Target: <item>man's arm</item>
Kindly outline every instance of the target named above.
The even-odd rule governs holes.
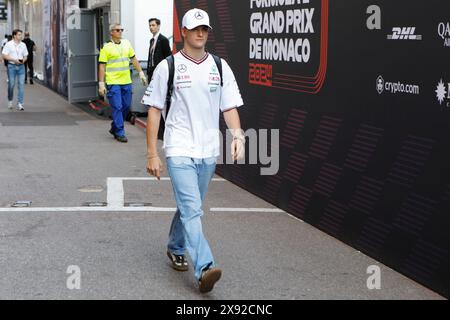
[[[99,91],[100,96],[105,96],[106,92],[105,81],[105,73],[106,65],[103,63],[99,63],[98,77],[99,83]]]
[[[105,80],[105,64],[103,63],[99,63],[99,67],[98,76],[99,82],[103,82],[104,84]]]
[[[224,112],[223,111],[224,119],[233,136],[233,141],[231,147],[231,151],[233,160],[238,160],[242,159],[245,155],[245,138],[242,128],[241,130],[240,118],[236,107],[232,109]]]
[[[2,51],[2,56],[4,60],[13,62],[17,64],[20,64],[20,62],[12,57],[9,53],[11,52],[8,47],[4,47]],[[5,46],[7,46],[6,43]]]
[[[147,140],[147,172],[156,177],[160,180],[160,176],[162,171],[162,163],[159,157],[157,149],[157,138],[160,122],[161,114],[161,110],[154,107],[150,107],[148,111],[147,126],[147,134],[146,132]]]
[[[135,55],[132,59],[132,62],[135,69],[139,72],[139,76],[141,80],[143,85],[146,86],[148,85],[148,81],[145,75],[139,62],[136,57]]]
[[[16,64],[20,64],[19,60],[13,58],[9,55],[7,54],[3,54],[2,56],[4,60],[10,61],[16,63]]]
[[[132,62],[135,69],[136,70],[140,73],[141,71],[142,73],[142,68],[139,62],[136,57],[135,55],[132,59]]]

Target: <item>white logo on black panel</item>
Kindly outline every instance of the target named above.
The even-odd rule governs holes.
[[[366,13],[370,15],[367,20],[367,28],[370,30],[381,30],[381,10],[379,6],[375,5],[370,5],[367,9]]]
[[[177,68],[177,70],[181,73],[185,73],[187,70],[187,66],[183,64],[180,64]]]
[[[449,22],[443,23],[445,22],[441,22],[438,26],[438,34],[444,41],[444,47],[450,47],[450,24]]]
[[[377,79],[376,82],[376,89],[377,91],[380,95],[384,93],[397,94],[403,94],[420,95],[420,86],[415,84],[409,84],[398,81],[397,82],[387,81],[380,75]]]
[[[379,76],[377,79],[376,83],[376,87],[379,94],[382,94],[384,90],[384,80],[382,76]]]
[[[196,11],[195,17],[196,19],[201,20],[205,17],[203,16],[202,12],[198,11],[197,13]]]
[[[435,91],[437,99],[440,105],[446,107],[450,107],[450,83],[444,83],[443,79],[441,79],[437,86]]]
[[[416,27],[395,27],[393,28],[392,29],[392,34],[387,35],[387,39],[392,40],[422,40],[422,35],[415,35]]]

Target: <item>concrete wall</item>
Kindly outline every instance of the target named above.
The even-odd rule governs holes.
[[[88,9],[94,9],[102,7],[110,7],[110,14],[111,14],[109,23],[114,23],[119,22],[120,24],[120,11],[121,1],[119,0],[88,0]],[[133,2],[133,0],[129,0],[127,1],[123,1],[126,2]]]

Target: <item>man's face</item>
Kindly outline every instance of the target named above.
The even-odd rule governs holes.
[[[199,26],[191,30],[189,30],[185,28],[182,30],[182,33],[186,43],[190,46],[196,49],[200,49],[204,48],[208,39],[209,32],[209,28],[206,26]]]
[[[151,33],[154,35],[155,35],[159,32],[160,28],[160,26],[155,22],[157,21],[151,21],[149,24],[149,28]]]
[[[118,25],[116,26],[112,29],[111,34],[113,38],[120,39],[122,38],[123,30],[124,30],[122,26]]]
[[[23,34],[20,32],[18,32],[14,37],[15,40],[20,41],[23,39]]]

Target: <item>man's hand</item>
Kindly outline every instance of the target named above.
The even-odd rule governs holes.
[[[161,160],[160,160],[159,156],[155,156],[153,157],[148,157],[147,166],[147,171],[150,175],[154,176],[159,180],[160,180],[160,176],[163,171],[162,167],[163,167]]]
[[[98,91],[100,96],[104,97],[106,94],[106,90],[105,83],[103,82],[99,82],[99,89]]]
[[[242,131],[243,130],[235,130],[234,134],[233,135],[233,141],[231,145],[231,153],[233,161],[237,160],[241,160],[245,158],[245,137]]]
[[[147,86],[148,85],[148,81],[146,76],[145,75],[143,71],[140,71],[139,74],[140,79],[143,85],[143,86]]]

